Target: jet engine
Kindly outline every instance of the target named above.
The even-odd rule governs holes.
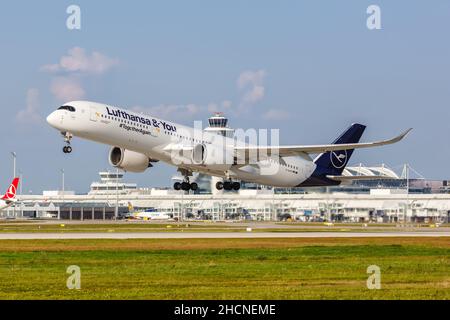
[[[228,168],[233,165],[234,159],[233,150],[225,146],[208,144],[198,144],[193,147],[192,153],[192,162],[197,165],[203,165],[211,167],[215,167]]]
[[[153,162],[150,158],[143,154],[128,150],[117,147],[113,147],[109,154],[109,161],[112,166],[119,168],[125,171],[131,172],[138,173],[144,172],[147,168],[152,167],[151,161]]]

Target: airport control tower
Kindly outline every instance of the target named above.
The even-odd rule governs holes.
[[[229,128],[228,125],[228,119],[224,117],[223,113],[221,112],[215,112],[213,116],[208,119],[209,126],[203,130],[214,133],[219,134],[223,136],[230,137],[232,137],[234,133],[234,129]]]
[[[209,126],[203,130],[217,134],[228,137],[233,137],[234,133],[234,129],[230,128],[228,125],[228,120],[222,112],[215,112],[213,116],[208,119]],[[211,177],[211,190],[212,194],[216,194],[224,192],[222,190],[217,190],[215,186],[218,181],[222,181],[222,179],[217,177]]]

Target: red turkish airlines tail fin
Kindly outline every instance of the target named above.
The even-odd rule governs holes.
[[[19,178],[15,177],[4,196],[0,199],[5,200],[13,200],[16,196],[17,189],[19,182]]]

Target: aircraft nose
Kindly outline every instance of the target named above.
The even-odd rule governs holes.
[[[47,123],[53,127],[56,127],[57,121],[57,114],[56,116],[55,112],[52,112],[46,119]]]

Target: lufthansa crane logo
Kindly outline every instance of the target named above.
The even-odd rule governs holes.
[[[7,199],[11,199],[15,198],[16,193],[16,189],[14,185],[11,185],[5,195],[5,196]]]
[[[336,169],[340,169],[344,167],[346,165],[347,159],[347,151],[345,150],[340,151],[330,152],[330,159],[332,164]]]

